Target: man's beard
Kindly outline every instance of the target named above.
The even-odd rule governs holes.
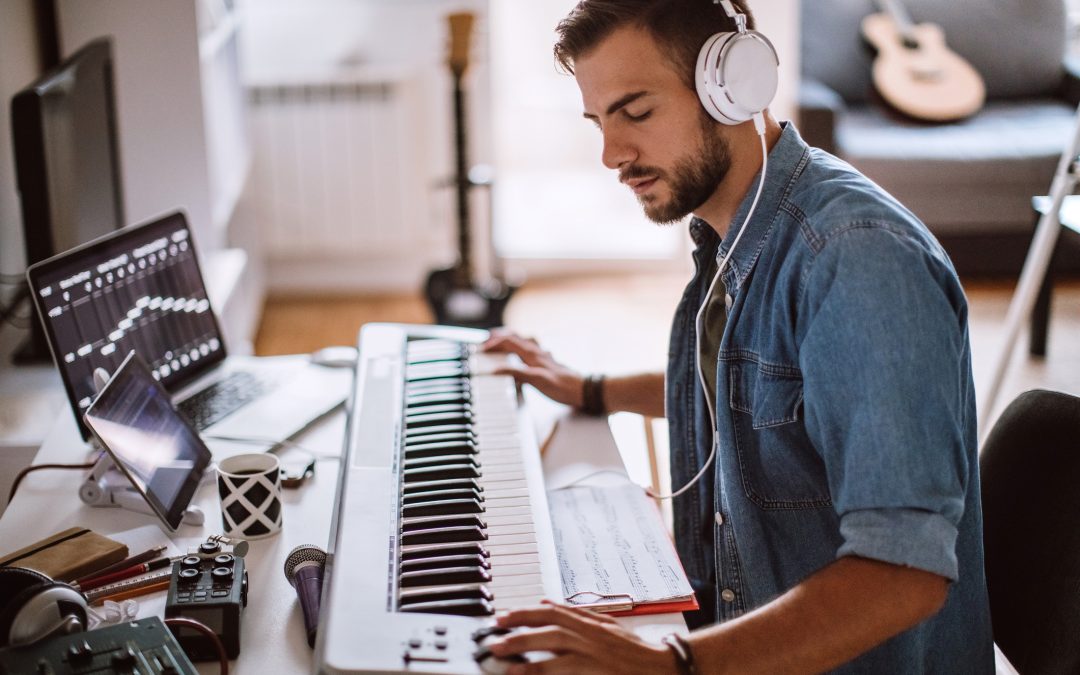
[[[689,156],[679,160],[671,172],[652,167],[630,166],[619,178],[626,179],[654,176],[668,184],[671,195],[667,202],[661,202],[655,195],[647,194],[639,195],[638,199],[649,219],[660,225],[674,224],[699,207],[711,196],[730,170],[731,160],[729,144],[716,131],[712,119],[702,114],[702,147]]]

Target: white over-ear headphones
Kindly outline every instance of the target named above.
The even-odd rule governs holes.
[[[778,84],[778,57],[772,44],[763,34],[746,28],[746,16],[736,11],[730,0],[714,0],[722,5],[726,14],[736,22],[737,31],[718,33],[706,40],[699,53],[695,74],[696,86],[700,101],[711,117],[724,124],[735,125],[750,120],[769,106],[776,92]]]

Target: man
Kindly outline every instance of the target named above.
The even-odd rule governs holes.
[[[734,22],[708,0],[584,0],[559,26],[555,54],[581,89],[585,115],[603,134],[603,163],[631,188],[652,220],[667,224],[691,214],[697,271],[675,313],[667,373],[597,380],[564,368],[533,342],[498,332],[486,347],[518,354],[525,363],[513,375],[559,401],[581,407],[667,416],[670,424],[673,484],[690,488],[674,500],[676,545],[704,609],[688,619],[695,630],[681,644],[651,646],[595,614],[554,605],[508,613],[499,623],[534,630],[513,632],[491,648],[498,657],[545,649],[554,659],[511,668],[510,672],[856,672],[993,672],[993,653],[983,568],[974,400],[964,294],[946,254],[915,216],[844,162],[804,144],[793,125],[761,115],[769,159],[759,200],[748,220],[764,158],[754,122],[723,126],[705,114],[695,91],[693,70],[698,50],[712,33],[735,30]],[[723,257],[729,256],[710,295],[710,284]],[[694,317],[704,304],[701,332]],[[709,466],[715,426],[715,466]]]

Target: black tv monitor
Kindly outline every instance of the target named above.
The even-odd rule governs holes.
[[[17,187],[20,194],[27,265],[46,259],[125,225],[115,105],[112,46],[108,39],[99,39],[88,44],[15,95],[11,101],[11,120]],[[34,320],[29,344],[19,353],[23,360],[49,360],[49,350],[39,323]]]

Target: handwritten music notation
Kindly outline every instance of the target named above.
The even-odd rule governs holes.
[[[657,508],[638,485],[628,483],[614,486],[578,486],[550,491],[548,497],[555,543],[565,597],[568,603],[602,609],[609,605],[630,609],[642,604],[692,601],[693,592]]]

